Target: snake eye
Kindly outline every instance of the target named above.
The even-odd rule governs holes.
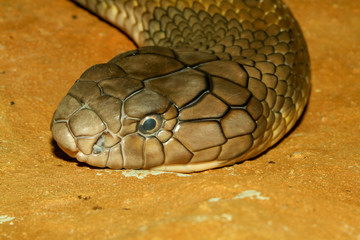
[[[138,130],[142,133],[146,135],[150,135],[156,132],[161,128],[162,124],[162,119],[160,115],[149,115],[151,116],[147,116],[140,121],[138,126]]]

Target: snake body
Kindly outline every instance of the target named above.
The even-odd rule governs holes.
[[[52,133],[59,146],[70,156],[94,166],[118,169],[149,169],[180,172],[192,172],[230,165],[256,156],[280,140],[293,126],[302,113],[307,102],[310,90],[310,63],[306,44],[298,24],[285,4],[279,0],[78,0],[77,2],[126,32],[141,48],[118,55],[107,63],[95,65],[84,72],[63,99],[54,114],[51,126]]]

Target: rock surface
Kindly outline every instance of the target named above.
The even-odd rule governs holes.
[[[360,7],[357,1],[345,0],[286,0],[301,25],[308,43],[312,64],[312,94],[306,113],[296,128],[274,148],[254,160],[233,166],[189,175],[139,171],[119,171],[91,168],[65,156],[52,140],[49,126],[53,112],[64,95],[83,71],[92,65],[107,61],[117,54],[135,48],[130,40],[116,29],[68,1],[20,0],[0,2],[0,169],[0,239],[355,239],[360,240],[360,81]]]

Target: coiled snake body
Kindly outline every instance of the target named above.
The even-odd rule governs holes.
[[[150,169],[181,172],[194,172],[234,164],[258,155],[281,139],[293,126],[303,111],[308,99],[310,87],[309,58],[305,41],[298,25],[287,7],[279,0],[78,0],[79,3],[120,28],[130,35],[141,48],[118,55],[107,63],[95,65],[84,72],[63,99],[54,114],[51,126],[54,139],[67,154],[93,166],[120,169]]]

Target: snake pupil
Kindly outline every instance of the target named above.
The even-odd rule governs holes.
[[[156,121],[152,118],[148,119],[147,119],[142,126],[144,130],[149,131],[153,130],[156,126]]]

